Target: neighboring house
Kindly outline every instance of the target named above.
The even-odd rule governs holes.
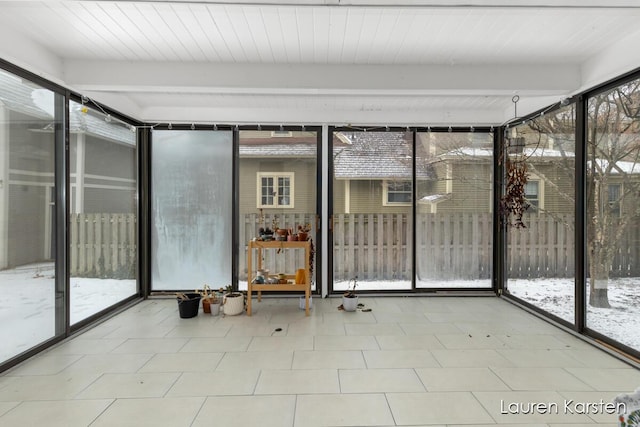
[[[246,131],[241,131],[239,147],[239,205],[241,214],[256,214],[261,211],[268,214],[281,213],[291,214],[298,213],[314,214],[316,210],[317,178],[316,162],[318,150],[317,134],[312,132]]]
[[[0,152],[9,154],[0,165],[0,180],[3,197],[0,203],[0,248],[0,269],[50,259],[53,253],[54,188],[54,101],[53,92],[31,85],[6,73],[0,71],[0,120],[11,124],[5,132],[0,133]],[[95,116],[90,110],[86,113],[80,112],[80,104],[71,104],[79,107],[70,113],[70,161],[71,213],[104,213],[107,206],[109,213],[132,212],[131,206],[135,206],[137,176],[131,170],[136,171],[135,134],[122,124],[108,123],[101,117]],[[126,165],[122,164],[123,152],[133,163]],[[121,196],[124,190],[129,194],[124,203]],[[12,245],[10,252],[7,246],[10,241]]]
[[[333,159],[334,165],[334,212],[351,214],[364,213],[408,213],[412,212],[413,196],[412,184],[413,174],[413,163],[412,134],[403,132],[339,132],[334,135]],[[425,161],[427,153],[422,145],[417,144],[416,163],[417,195],[433,194],[433,186],[436,176],[433,167]]]
[[[438,204],[437,212],[492,212],[493,166],[494,149],[463,147],[436,156],[431,162],[437,171],[439,194],[445,194],[448,198]],[[524,194],[531,205],[529,215],[545,210],[556,213],[573,213],[574,203],[569,201],[574,199],[573,181],[574,169],[574,153],[561,152],[557,150],[541,148],[525,148],[520,156],[526,159],[529,175]]]

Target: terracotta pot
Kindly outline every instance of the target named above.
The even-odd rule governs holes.
[[[211,303],[209,298],[204,298],[202,299],[203,311],[205,313],[211,313]]]
[[[308,237],[308,233],[304,232],[298,232],[298,240],[301,241],[306,241]]]

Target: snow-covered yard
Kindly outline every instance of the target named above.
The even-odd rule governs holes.
[[[53,266],[49,264],[38,264],[0,272],[0,339],[3,344],[0,348],[0,360],[6,360],[54,336],[55,295]],[[587,308],[587,326],[592,329],[635,349],[640,349],[640,278],[611,279],[609,286],[609,299],[612,307],[608,309]],[[136,293],[136,284],[133,280],[96,279],[71,277],[71,324],[75,323]],[[508,280],[508,290],[514,295],[561,318],[574,322],[574,287],[572,279],[551,279],[523,280]],[[486,280],[470,281],[454,281],[420,282],[418,286],[426,288],[490,288],[490,282]],[[391,282],[359,280],[357,290],[362,291],[389,289],[410,289],[410,282],[402,281]],[[334,284],[336,290],[346,289],[347,281]]]
[[[31,265],[9,270],[0,271],[0,343],[0,361],[6,360],[54,336],[55,318],[55,289],[53,264],[48,263]],[[71,277],[70,284],[71,324],[74,324],[136,293],[136,280],[124,280],[81,278]]]
[[[609,280],[608,295],[611,308],[595,308],[587,305],[587,316],[586,323],[587,327],[635,349],[640,350],[640,278],[620,278]],[[519,298],[572,323],[574,322],[574,279],[537,279],[533,280],[517,279],[510,279],[507,286],[510,293]]]

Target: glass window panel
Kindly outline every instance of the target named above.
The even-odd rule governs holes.
[[[287,177],[278,177],[278,204],[281,206],[286,206],[290,205],[290,179]]]
[[[587,303],[587,327],[640,352],[640,335],[634,332],[640,329],[640,198],[640,82],[637,78],[588,99],[587,178],[587,252],[588,256]]]
[[[64,326],[64,319],[56,319],[56,313],[65,313],[58,304],[65,299],[63,292],[56,299],[55,267],[55,182],[54,178],[55,162],[55,125],[63,119],[55,114],[56,101],[60,104],[60,96],[31,82],[4,71],[0,70],[0,285],[3,299],[11,303],[0,305],[0,364],[65,331],[56,329],[56,321]]]
[[[525,185],[525,197],[530,204],[529,211],[535,212],[539,205],[539,182],[529,180]]]
[[[570,323],[574,323],[575,279],[574,261],[575,257],[574,230],[575,218],[575,105],[569,105],[512,129],[509,138],[516,141],[519,149],[507,154],[513,162],[526,161],[528,180],[524,187],[525,198],[531,205],[523,217],[524,228],[507,227],[507,292]]]
[[[317,177],[317,164],[318,136],[315,131],[278,131],[257,130],[253,131],[240,131],[239,150],[239,236],[240,242],[238,276],[240,289],[247,290],[247,261],[246,256],[247,242],[259,236],[259,229],[273,229],[277,227],[288,229],[295,234],[299,226],[304,227],[308,225],[311,230],[310,236],[315,245]],[[304,250],[297,250],[275,251],[268,250],[264,252],[263,267],[273,275],[280,273],[293,274],[304,265]],[[269,203],[265,203],[264,191],[256,188],[257,183],[263,182],[260,177],[269,180],[271,186]],[[312,274],[312,289],[316,289],[315,268]],[[257,198],[256,191],[262,191],[262,197]],[[264,202],[256,206],[256,200]],[[312,262],[315,264],[315,254]]]
[[[70,218],[70,253],[71,325],[109,307],[137,293],[137,148],[136,133],[131,131],[130,125],[112,119],[107,121],[104,113],[75,102],[70,102],[70,163],[72,198]]]
[[[202,288],[205,283],[215,289],[231,284],[232,223],[233,175],[232,166],[233,148],[231,131],[154,131],[152,135],[152,256],[152,290],[192,290]]]
[[[416,207],[416,288],[491,288],[492,262],[492,222],[493,156],[493,134],[477,132],[426,132],[417,134]]]
[[[611,211],[614,216],[619,216],[621,212],[620,208],[621,192],[621,184],[608,184],[608,207]]]
[[[357,276],[359,290],[375,290],[412,289],[412,208],[409,196],[408,203],[388,203],[395,201],[407,202],[407,194],[389,196],[389,183],[409,183],[408,188],[400,184],[399,189],[411,191],[411,182],[413,171],[413,134],[409,132],[365,132],[347,131],[333,133],[333,162],[334,166],[333,187],[333,291],[346,290],[350,280]]]

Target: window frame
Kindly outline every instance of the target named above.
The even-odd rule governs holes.
[[[256,175],[257,177],[256,204],[258,209],[294,209],[295,191],[295,172],[272,172],[258,171]],[[263,204],[262,201],[263,194],[262,193],[262,178],[272,178],[274,182],[273,204]],[[279,178],[289,178],[289,204],[280,204],[278,197],[278,184]]]
[[[623,193],[624,188],[622,182],[615,183],[607,183],[607,189],[606,200],[605,202],[611,213],[611,214],[617,218],[621,217],[623,212],[622,209],[622,202],[624,198]],[[612,187],[617,187],[617,201],[612,201],[611,198],[612,193],[611,191]],[[615,207],[611,206],[615,203]]]
[[[525,213],[538,215],[542,211],[544,210],[544,181],[540,177],[533,175],[527,180],[527,184],[532,183],[537,183],[537,199],[530,199],[526,193],[526,185],[525,188],[525,196],[526,200],[530,203],[530,206]],[[537,201],[537,206],[531,203],[532,200]]]
[[[398,180],[383,180],[383,193],[382,202],[383,206],[411,206],[413,202],[413,187],[411,179],[404,180],[406,179]],[[408,202],[393,202],[389,201],[389,194],[395,194],[393,193],[404,194],[409,194],[410,198]],[[396,191],[398,190],[390,191],[388,186],[392,183],[399,183],[408,184],[412,188],[408,191]]]

